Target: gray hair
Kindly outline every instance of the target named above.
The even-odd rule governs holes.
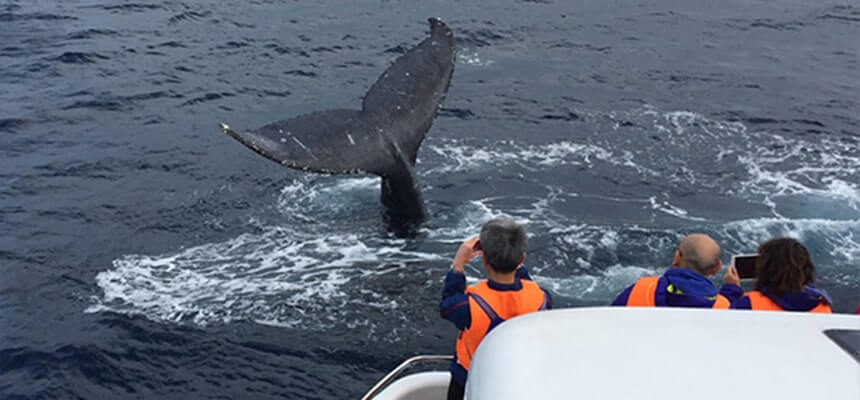
[[[522,260],[526,250],[527,244],[527,235],[524,227],[508,218],[501,217],[492,219],[484,224],[481,230],[479,241],[481,249],[488,264],[495,270],[502,273],[513,272],[518,267]]]

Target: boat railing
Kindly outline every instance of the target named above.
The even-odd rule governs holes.
[[[362,400],[369,400],[373,398],[398,377],[398,375],[411,366],[427,362],[452,361],[454,357],[451,355],[419,355],[407,359],[391,371],[376,383],[362,398]]]

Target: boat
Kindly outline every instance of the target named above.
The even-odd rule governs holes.
[[[843,314],[813,314],[809,313],[628,307],[596,307],[552,310],[519,316],[499,325],[484,338],[473,357],[465,392],[468,400],[547,399],[563,398],[642,399],[692,398],[703,399],[831,399],[860,400],[860,316]],[[404,400],[445,399],[450,376],[446,369],[417,372],[398,378],[402,371],[421,364],[451,360],[451,356],[417,356],[409,359],[390,372],[368,391],[363,400]]]

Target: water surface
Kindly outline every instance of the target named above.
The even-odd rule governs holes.
[[[325,1],[157,1],[77,0],[58,2],[6,1],[0,8],[0,254],[0,391],[4,398],[259,398],[338,399],[359,397],[383,373],[411,354],[452,352],[456,331],[436,313],[442,277],[459,242],[492,216],[508,214],[528,224],[530,236],[529,266],[538,283],[552,290],[558,307],[604,305],[639,276],[661,272],[682,235],[700,230],[718,238],[727,263],[731,254],[753,252],[759,242],[781,234],[800,238],[817,261],[819,285],[834,296],[837,311],[854,311],[860,291],[860,195],[858,127],[860,7],[849,1],[606,2],[518,1]],[[426,36],[428,16],[441,16],[457,34],[457,65],[447,100],[419,153],[418,174],[431,218],[414,239],[399,239],[387,233],[381,221],[377,178],[308,175],[270,163],[219,132],[218,121],[246,129],[309,111],[357,106],[364,92],[393,59]]]

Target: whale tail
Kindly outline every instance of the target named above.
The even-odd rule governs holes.
[[[415,179],[414,168],[419,147],[430,128],[450,84],[454,66],[454,37],[450,28],[437,18],[430,18],[430,36],[395,60],[369,89],[363,99],[361,110],[336,109],[305,114],[286,120],[278,121],[250,131],[237,131],[222,123],[222,131],[259,154],[285,166],[306,171],[334,174],[375,174],[382,177],[381,200],[391,221],[422,221],[426,216],[420,191]]]

